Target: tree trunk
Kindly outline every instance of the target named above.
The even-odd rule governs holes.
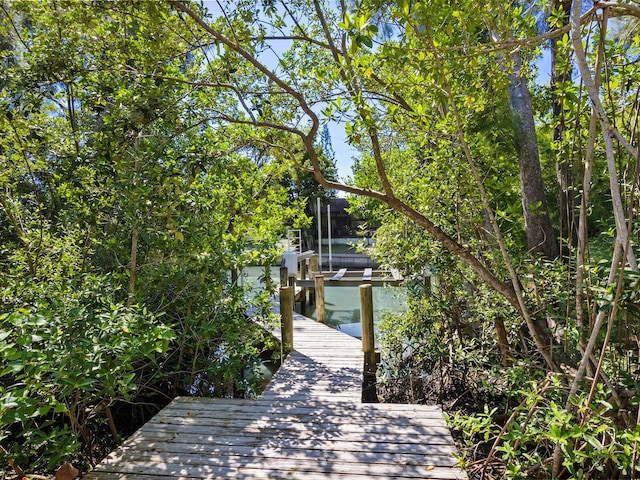
[[[575,229],[577,221],[576,214],[574,179],[570,152],[559,151],[556,156],[555,168],[558,191],[557,196],[558,203],[559,225],[558,224],[560,238],[566,239],[570,244],[574,244],[577,239],[577,233]],[[551,65],[551,76],[550,85],[552,104],[552,112],[554,124],[553,139],[558,145],[562,145],[564,136],[567,129],[563,113],[562,99],[558,92],[562,85],[571,81],[573,69],[569,60],[567,58],[567,67],[559,68],[560,53],[558,49],[558,39],[554,37],[550,41]],[[569,13],[571,9],[572,0],[552,0],[550,9],[560,8],[567,14],[561,26],[569,24]],[[560,255],[563,255],[561,243],[560,248]]]
[[[514,140],[519,159],[520,180],[522,193],[522,203],[524,215],[528,248],[531,253],[544,256],[547,260],[555,260],[559,255],[559,245],[549,217],[541,171],[532,104],[526,79],[522,74],[521,67],[521,59],[519,54],[514,54],[512,58],[514,65],[513,73],[509,75],[510,84],[508,89],[514,132]]]
[[[484,188],[482,177],[465,138],[463,126],[450,85],[445,81],[442,86],[451,104],[458,130],[457,134],[460,144],[481,194],[483,206],[490,214],[492,227],[505,264],[509,272],[510,283],[505,283],[486,265],[476,258],[467,245],[459,243],[423,214],[398,198],[388,177],[376,126],[373,122],[367,127],[368,136],[371,141],[371,151],[382,187],[381,191],[358,187],[328,179],[324,175],[315,140],[321,124],[319,117],[306,99],[304,94],[271,70],[237,42],[218,31],[180,1],[167,0],[176,8],[189,16],[218,42],[248,61],[257,71],[297,102],[301,110],[309,119],[309,125],[304,131],[290,126],[259,122],[253,122],[256,126],[273,128],[296,135],[302,140],[314,174],[319,184],[327,190],[337,190],[379,200],[422,227],[448,250],[471,268],[493,289],[507,300],[523,318],[539,352],[551,370],[559,371],[554,359],[548,332],[541,329],[528,310],[520,288],[518,278],[495,220],[492,214],[488,195]],[[342,68],[340,74],[352,99],[357,99],[356,112],[362,119],[371,119],[373,115],[367,104],[361,103],[362,91],[348,77],[353,71],[348,72]],[[325,35],[326,45],[336,64],[342,64],[346,49],[340,51],[335,45],[332,34],[324,17],[319,1],[314,0],[314,7]],[[443,70],[438,55],[433,55],[437,68]],[[399,98],[402,105],[411,108],[400,95],[393,94],[394,98]],[[432,39],[428,36],[432,52],[437,52]],[[252,123],[246,120],[231,120],[241,124]],[[552,237],[555,243],[557,257],[557,241]],[[427,27],[425,33],[430,33]]]
[[[138,238],[138,229],[137,220],[138,214],[136,205],[135,212],[135,216],[133,222],[131,233],[130,266],[129,264],[129,282],[127,302],[127,307],[130,307],[133,303],[135,295],[135,288],[137,273],[137,260]],[[134,190],[137,185],[138,175],[140,166],[138,154],[139,154],[139,145],[141,132],[137,132],[134,144],[134,166],[132,186]]]
[[[129,270],[129,282],[127,302],[126,304],[128,307],[132,306],[135,295],[135,288],[137,269],[137,252],[138,236],[138,232],[135,225],[132,230],[131,237],[130,261]]]

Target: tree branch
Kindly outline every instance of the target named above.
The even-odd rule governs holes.
[[[255,57],[237,43],[235,43],[205,22],[201,17],[194,12],[180,0],[166,0],[179,10],[185,13],[206,31],[223,44],[246,60],[255,68],[285,92],[295,99],[303,111],[311,120],[311,126],[309,132],[305,135],[313,138],[317,132],[319,127],[319,120],[317,116],[306,102],[301,94],[284,81]]]
[[[632,3],[622,3],[605,1],[601,1],[597,3],[596,7],[604,9],[608,8],[612,10],[609,14],[610,17],[616,17],[628,15],[640,18],[640,6]]]
[[[387,178],[376,129],[371,124],[374,119],[367,105],[361,103],[356,105],[358,113],[367,126],[374,158],[383,186],[383,192],[375,190],[357,187],[326,179],[322,174],[318,155],[314,142],[319,125],[319,121],[302,94],[279,77],[239,44],[235,43],[220,32],[207,24],[179,0],[167,0],[174,6],[188,15],[222,44],[242,57],[283,91],[296,100],[300,107],[311,120],[310,130],[306,133],[298,128],[269,122],[243,120],[220,114],[219,118],[229,122],[279,130],[293,134],[301,138],[310,159],[316,179],[323,188],[337,190],[378,200],[416,223],[453,254],[457,256],[519,312],[529,318],[522,299],[514,290],[514,286],[502,281],[465,246],[455,240],[425,216],[395,196],[391,184]],[[318,0],[314,0],[317,15],[336,66],[351,99],[355,101],[359,99],[362,91],[355,82],[355,74],[343,51],[336,46]],[[537,342],[537,345],[543,354],[545,348]],[[549,364],[553,365],[552,360],[547,359]],[[517,276],[513,282],[517,284]],[[349,72],[354,78],[348,77]]]

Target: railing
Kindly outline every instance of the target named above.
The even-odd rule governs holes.
[[[300,253],[302,250],[302,246],[301,229],[288,229],[287,232],[287,252],[295,252]]]

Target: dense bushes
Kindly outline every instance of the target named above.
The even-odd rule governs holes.
[[[638,357],[633,289],[624,288],[626,295],[615,303],[619,312],[597,341],[604,353],[599,367],[606,382],[592,382],[598,359],[590,365],[591,373],[570,393],[580,355],[571,345],[579,345],[581,330],[575,319],[562,316],[559,312],[573,309],[563,289],[568,273],[562,264],[537,264],[528,278],[527,298],[545,318],[552,331],[556,356],[561,362],[562,373],[546,371],[541,360],[533,355],[529,337],[518,326],[518,318],[490,292],[470,285],[463,272],[449,264],[446,275],[438,275],[439,282],[420,275],[409,281],[409,315],[388,317],[382,323],[382,364],[379,372],[380,392],[387,401],[442,404],[460,448],[460,461],[472,478],[554,478],[554,461],[559,478],[596,479],[634,478],[640,473],[638,412],[640,408]],[[601,302],[601,309],[612,311],[615,293],[603,287],[609,272],[601,265],[591,267],[592,292]],[[632,271],[625,274],[630,285],[637,277]],[[502,338],[496,323],[502,323],[506,336]]]
[[[298,203],[289,201],[281,180],[283,171],[268,154],[247,140],[242,127],[226,127],[211,119],[209,98],[180,79],[190,71],[204,71],[202,53],[190,51],[188,36],[166,2],[93,3],[16,1],[0,3],[0,46],[4,63],[0,80],[0,273],[0,470],[12,462],[30,472],[50,469],[73,457],[83,469],[116,444],[120,438],[177,394],[252,396],[258,391],[259,376],[251,371],[275,351],[270,334],[269,291],[250,299],[231,273],[249,265],[274,264],[283,230],[298,218]],[[225,107],[230,111],[237,107],[237,99]]]
[[[76,453],[82,440],[90,457],[93,453],[96,436],[109,421],[112,433],[118,435],[109,409],[118,401],[133,401],[139,388],[156,380],[160,374],[159,362],[176,333],[144,308],[124,306],[113,299],[113,286],[109,277],[84,276],[58,286],[60,291],[40,291],[38,300],[2,315],[0,356],[3,366],[0,376],[0,422],[3,426],[2,438],[9,441],[13,459],[19,464],[33,468],[53,468]]]

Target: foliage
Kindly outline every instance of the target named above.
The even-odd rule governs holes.
[[[82,275],[45,291],[29,293],[40,300],[29,307],[25,306],[1,317],[0,337],[4,341],[0,350],[4,367],[0,374],[0,422],[3,426],[3,439],[10,439],[15,462],[24,465],[54,469],[80,446],[70,429],[77,431],[91,452],[94,424],[106,421],[105,411],[119,400],[129,401],[134,397],[139,386],[151,383],[159,373],[158,364],[176,333],[144,308],[130,307],[115,303],[115,293],[112,279],[108,276]],[[36,284],[22,288],[41,289]]]
[[[1,459],[14,461],[26,470],[51,469],[79,454],[85,468],[106,450],[103,431],[111,431],[113,447],[126,429],[112,413],[129,403],[131,413],[148,401],[161,405],[177,394],[255,396],[260,378],[248,371],[276,350],[268,330],[270,322],[269,291],[250,298],[231,273],[250,265],[272,265],[279,256],[278,242],[287,226],[306,222],[300,202],[288,200],[282,179],[287,170],[274,161],[277,156],[263,149],[264,138],[250,137],[242,126],[221,125],[209,109],[210,98],[191,84],[189,75],[206,70],[208,50],[189,46],[195,37],[180,30],[182,21],[167,4],[156,2],[1,2],[0,35],[4,66],[0,79],[0,276],[0,366],[0,444],[8,451]],[[232,101],[216,103],[230,113],[239,106]]]
[[[502,466],[490,473],[516,478],[569,476],[573,478],[611,478],[628,475],[636,468],[634,423],[627,420],[627,409],[638,410],[623,392],[635,394],[636,384],[628,382],[629,360],[635,353],[635,305],[632,286],[637,270],[632,259],[630,268],[623,269],[613,253],[621,231],[610,206],[616,199],[610,180],[615,175],[603,140],[598,141],[588,127],[591,115],[583,85],[575,81],[556,82],[553,93],[563,102],[559,114],[541,100],[540,131],[550,137],[560,125],[562,134],[548,141],[550,148],[544,152],[545,179],[558,178],[557,192],[570,199],[555,215],[558,231],[565,232],[567,218],[569,231],[563,239],[566,256],[563,262],[546,263],[523,252],[522,221],[512,163],[502,160],[512,155],[503,130],[504,113],[495,100],[500,91],[499,72],[486,100],[477,101],[479,88],[460,96],[465,99],[473,98],[489,122],[476,122],[472,113],[462,116],[465,139],[473,153],[478,155],[483,184],[518,275],[527,309],[548,331],[556,348],[554,355],[572,375],[549,374],[540,409],[516,407],[523,397],[536,394],[523,385],[536,381],[538,363],[516,317],[460,264],[401,214],[371,199],[359,200],[375,223],[381,223],[374,252],[383,263],[417,276],[418,286],[411,315],[385,323],[383,386],[390,399],[437,401],[464,412],[455,416],[454,426],[475,450],[491,457],[485,462],[475,456],[466,463],[473,471],[492,468],[492,460],[499,458]],[[397,194],[410,193],[408,204],[426,214],[494,267],[501,261],[492,246],[492,231],[482,208],[475,211],[474,188],[447,155],[452,149],[438,151],[436,140],[411,149],[412,130],[394,129],[394,143],[387,158],[403,158],[387,171]],[[606,61],[604,108],[621,133],[616,138],[635,138],[635,128],[625,119],[638,108],[623,84],[636,76],[633,47],[622,61],[622,44],[599,38],[607,24],[589,24],[595,33],[588,55],[592,65]],[[467,66],[455,63],[457,58],[465,58],[483,43],[473,38],[475,23],[460,25],[462,32],[446,28],[452,18],[465,18],[467,5],[457,4],[458,10],[438,23],[446,32],[434,31],[434,54],[455,65],[456,77],[439,82],[447,89],[466,88],[455,80],[468,71]],[[637,175],[634,152],[625,153],[619,141],[615,161],[626,214],[632,219],[636,196],[630,176]],[[366,188],[381,188],[377,159],[365,153],[355,169],[355,183]],[[602,381],[592,388],[579,382],[582,377],[575,367],[595,368],[598,358],[581,359],[589,336],[600,356]],[[573,43],[568,35],[557,41],[560,52],[557,74],[570,72]],[[514,384],[495,381],[511,372],[497,365],[506,365],[500,353],[506,339],[512,362],[522,366]],[[438,288],[423,288],[420,283],[434,271],[440,272]],[[515,8],[513,19],[524,19],[515,36],[526,35],[527,16]],[[460,319],[478,319],[478,329],[462,330]],[[432,172],[439,156],[443,161],[442,173],[435,177]],[[473,65],[482,76],[482,62],[492,57],[490,52]],[[594,320],[609,315],[605,328],[594,327]],[[582,199],[585,215],[578,230],[578,215]],[[499,335],[496,320],[505,323],[504,335]],[[571,177],[564,176],[565,166],[571,164]],[[484,434],[487,449],[477,448]],[[575,274],[580,265],[584,265],[584,276]],[[423,14],[417,7],[413,14],[416,18]],[[470,209],[460,208],[468,199]],[[463,180],[457,184],[451,181],[458,176]],[[395,5],[379,7],[394,11]],[[616,71],[617,62],[626,66]],[[584,176],[590,168],[594,176]]]
[[[376,254],[383,264],[402,269],[415,293],[410,315],[386,323],[386,377],[439,378],[443,388],[432,394],[444,401],[461,388],[494,405],[472,417],[454,417],[471,440],[498,441],[485,454],[508,465],[507,475],[588,476],[622,474],[635,468],[636,427],[619,424],[624,411],[636,411],[635,358],[637,262],[635,257],[637,190],[638,35],[608,36],[609,17],[638,15],[633,4],[603,2],[583,11],[581,1],[554,2],[547,8],[549,32],[537,36],[536,4],[517,2],[400,2],[368,1],[340,4],[301,0],[280,8],[275,2],[227,2],[207,17],[199,3],[179,0],[110,3],[2,2],[0,40],[4,61],[0,89],[0,256],[6,354],[15,360],[30,351],[22,335],[37,335],[33,350],[47,343],[42,318],[80,335],[108,357],[118,345],[114,337],[100,337],[96,325],[108,318],[115,331],[134,318],[140,338],[115,371],[135,376],[120,385],[115,377],[98,371],[87,385],[68,382],[83,398],[69,406],[62,397],[35,398],[37,390],[20,384],[27,366],[3,370],[3,398],[24,398],[25,412],[6,429],[31,445],[23,453],[15,440],[13,456],[40,454],[37,435],[51,435],[60,452],[70,452],[77,441],[60,439],[69,427],[80,433],[93,419],[77,413],[102,409],[102,394],[127,401],[142,372],[152,378],[160,363],[167,373],[163,389],[229,395],[254,391],[244,372],[269,345],[261,329],[245,315],[249,306],[268,319],[267,293],[248,301],[232,273],[246,265],[274,263],[278,239],[286,227],[308,225],[303,205],[323,188],[363,197],[355,208],[379,226]],[[540,45],[552,38],[554,63],[551,86],[533,90],[539,137],[547,196],[521,210],[528,180],[517,157],[519,141],[508,107],[515,80],[531,82]],[[328,122],[342,123],[350,145],[361,152],[350,184],[332,177],[332,158],[321,133]],[[531,254],[524,235],[532,229],[524,213],[551,217],[562,239],[562,258],[552,263]],[[41,382],[49,382],[54,363],[43,363]],[[544,201],[554,197],[555,212],[545,212]],[[435,271],[438,281],[426,286],[422,279]],[[84,292],[96,285],[98,302]],[[77,367],[88,368],[79,351]]]
[[[582,398],[591,409],[597,395],[584,395],[587,368],[621,410],[628,408],[610,334],[616,319],[628,315],[630,303],[623,267],[638,271],[632,243],[628,248],[627,224],[633,228],[637,150],[634,117],[638,105],[631,89],[636,75],[634,39],[626,57],[622,47],[606,40],[607,15],[635,15],[634,6],[597,4],[586,14],[578,0],[570,17],[558,1],[548,8],[550,31],[544,36],[536,36],[535,4],[518,2],[361,2],[338,5],[299,1],[293,10],[237,2],[221,8],[225,18],[200,26],[247,74],[219,93],[235,93],[249,104],[269,102],[283,114],[250,119],[242,114],[225,117],[230,124],[250,124],[260,131],[278,132],[291,152],[303,149],[321,186],[364,197],[356,207],[378,225],[376,255],[386,265],[401,269],[408,277],[416,275],[414,305],[410,316],[388,321],[386,331],[388,378],[399,371],[417,379],[442,371],[440,378],[456,378],[457,388],[473,385],[472,392],[486,391],[488,401],[505,401],[505,409],[514,409],[515,387],[494,381],[510,365],[518,364],[535,379],[542,367],[549,370],[550,381],[562,384],[553,394],[558,418],[572,422]],[[524,85],[536,71],[532,64],[546,38],[553,38],[555,65],[548,99],[535,98],[532,104],[552,109],[537,118],[546,145],[540,174],[527,174],[522,166],[520,130],[507,112],[507,98],[513,107],[515,84]],[[342,121],[349,143],[362,152],[355,166],[353,183],[342,184],[323,177],[316,144],[322,122]],[[553,263],[530,254],[537,249],[524,234],[532,230],[529,214],[557,219],[564,255]],[[562,463],[572,455],[552,431],[538,459],[553,477],[563,474]],[[520,200],[536,176],[556,181],[546,196],[556,197],[557,213],[546,212],[544,195],[521,211]],[[273,69],[261,53],[283,41],[289,47]],[[420,276],[436,269],[439,283],[422,292]],[[172,2],[193,20],[199,18],[187,2]],[[588,269],[603,260],[609,265],[598,278]],[[594,426],[604,412],[594,407]],[[590,200],[601,194],[612,204]],[[494,411],[481,422],[494,424]],[[573,64],[580,68],[580,78],[573,76]],[[594,465],[604,465],[590,450]],[[523,373],[520,386],[531,380]],[[515,447],[511,439],[500,448]]]
[[[508,386],[509,398],[516,406],[508,408],[509,417],[496,415],[499,406],[470,417],[456,413],[449,420],[454,429],[464,432],[465,447],[462,454],[462,462],[467,465],[474,464],[480,450],[488,457],[480,456],[481,464],[487,465],[493,462],[493,468],[502,471],[507,478],[533,478],[552,476],[551,466],[544,460],[551,456],[555,445],[559,445],[563,457],[561,475],[576,479],[593,478],[628,478],[636,475],[640,467],[637,462],[637,445],[639,432],[637,426],[620,423],[604,389],[599,387],[593,398],[588,399],[586,393],[574,397],[575,414],[568,412],[562,404],[564,397],[560,380],[550,377],[530,381],[531,375],[520,369],[516,375],[511,374],[510,382],[516,382]],[[496,423],[497,418],[501,418],[501,423]]]
[[[335,191],[322,189],[315,177],[308,158],[304,157],[301,168],[293,169],[283,175],[283,183],[289,188],[289,198],[292,203],[298,202],[304,204],[304,211],[309,219],[316,215],[317,203],[318,198],[323,204],[329,199],[335,197]],[[326,178],[337,180],[336,158],[331,143],[331,138],[327,126],[325,125],[320,136],[320,141],[317,147],[320,152],[320,168]],[[317,236],[317,222],[304,225],[303,235],[308,248],[304,249],[311,249]]]
[[[406,315],[385,318],[381,324],[381,362],[379,378],[383,396],[391,401],[436,402],[449,409],[473,413],[481,402],[493,403],[505,395],[500,380],[500,365],[520,357],[519,344],[529,349],[528,341],[517,333],[518,320],[509,307],[489,290],[475,287],[468,279],[468,271],[439,251],[437,263],[427,263],[407,280],[409,310]],[[507,324],[506,353],[498,341],[497,326]],[[413,265],[420,264],[420,260],[412,258]],[[426,246],[422,252],[433,251]]]

